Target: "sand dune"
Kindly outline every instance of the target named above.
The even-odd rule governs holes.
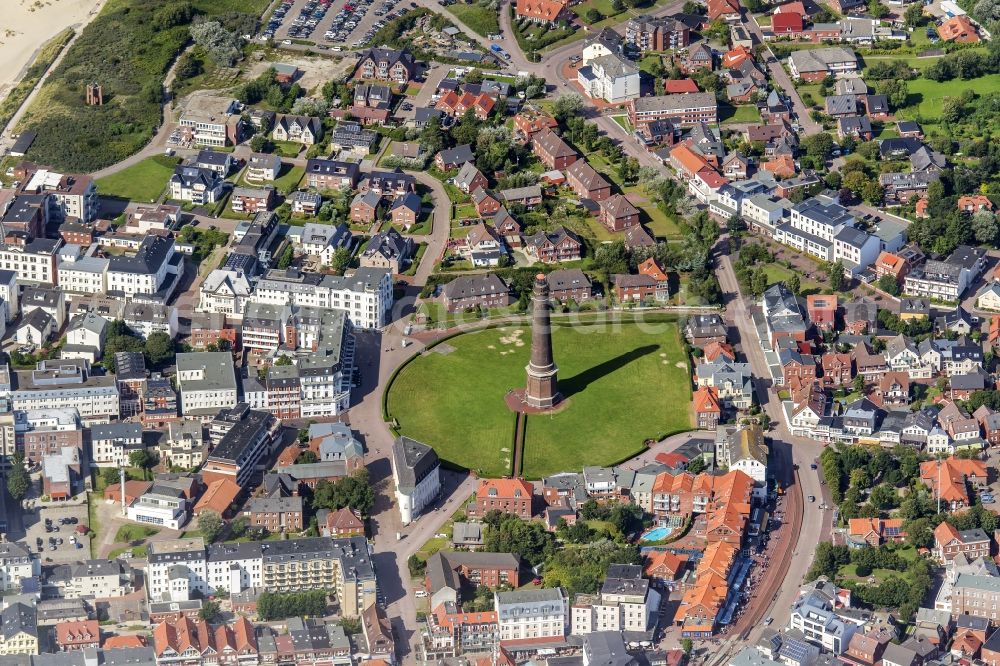
[[[33,60],[33,55],[40,46],[69,26],[86,23],[102,4],[104,0],[2,0],[3,10],[0,14],[0,97],[5,96],[11,86],[22,77],[25,67]]]

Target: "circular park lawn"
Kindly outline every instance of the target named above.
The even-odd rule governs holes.
[[[522,476],[533,479],[561,471],[578,471],[585,465],[611,465],[641,452],[645,441],[691,429],[691,380],[676,320],[661,318],[652,323],[606,322],[568,325],[553,321],[553,346],[563,404],[555,413],[528,415],[526,424]],[[511,475],[516,417],[504,401],[507,391],[524,387],[531,337],[530,327],[514,325],[461,334],[438,343],[402,367],[389,387],[386,404],[389,417],[397,423],[399,433],[432,446],[442,460],[489,478]]]

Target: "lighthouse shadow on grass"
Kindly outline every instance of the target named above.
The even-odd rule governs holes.
[[[655,352],[660,349],[660,345],[644,345],[623,353],[568,378],[560,378],[558,384],[559,391],[565,399],[585,390],[592,383],[624,367],[630,363],[642,357]]]

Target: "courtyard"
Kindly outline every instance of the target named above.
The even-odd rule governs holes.
[[[585,465],[612,465],[641,451],[647,438],[656,440],[691,428],[689,371],[675,318],[651,316],[641,323],[627,321],[568,323],[553,321],[553,348],[559,371],[559,388],[566,401],[554,414],[529,415],[526,427],[522,476],[534,479],[559,471],[578,470]],[[512,474],[515,416],[503,401],[507,391],[523,387],[530,350],[531,328],[513,325],[462,334],[442,341],[403,367],[388,389],[386,404],[389,417],[397,422],[399,433],[430,445],[446,463],[468,469],[485,478]]]

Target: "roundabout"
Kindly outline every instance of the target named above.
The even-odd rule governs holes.
[[[512,470],[517,414],[510,409],[507,397],[525,386],[525,372],[530,356],[532,332],[528,325],[514,324],[458,334],[442,340],[404,363],[388,387],[385,403],[389,420],[396,424],[396,432],[432,446],[443,461],[485,477],[519,475],[533,480],[559,471],[578,471],[585,465],[613,465],[642,451],[645,441],[692,429],[690,375],[676,317],[661,316],[637,322],[603,319],[581,323],[552,319],[552,346],[559,373],[559,390],[566,404],[542,413],[525,413],[522,470]]]

